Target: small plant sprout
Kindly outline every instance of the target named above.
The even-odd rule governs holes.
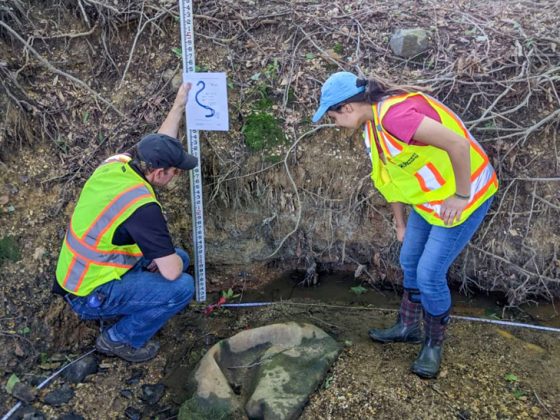
[[[182,57],[182,49],[177,47],[173,48],[170,50],[175,54],[177,58],[181,59]]]
[[[222,291],[221,294],[221,296],[225,298],[228,301],[236,298],[240,296],[240,294],[235,294],[235,293],[231,288],[226,291]]]
[[[367,289],[360,285],[359,286],[351,287],[350,290],[353,293],[357,295],[360,295],[367,292]]]
[[[505,380],[511,383],[515,383],[518,382],[519,379],[518,378],[515,374],[511,373],[509,373],[504,376]]]

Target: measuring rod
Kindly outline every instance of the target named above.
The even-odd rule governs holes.
[[[204,302],[206,298],[205,246],[204,237],[203,203],[202,186],[202,176],[200,154],[199,134],[197,130],[191,130],[187,128],[188,150],[191,155],[195,156],[198,160],[198,165],[190,171],[190,191],[192,207],[193,239],[195,276],[196,298],[197,302]],[[183,67],[183,73],[195,72],[195,59],[192,0],[179,0]],[[185,107],[185,122],[187,116]]]

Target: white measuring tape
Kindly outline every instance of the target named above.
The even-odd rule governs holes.
[[[202,187],[202,176],[200,154],[199,135],[197,130],[187,130],[188,148],[189,153],[197,158],[199,163],[195,168],[190,171],[190,189],[192,208],[193,235],[196,299],[199,303],[206,301],[206,282],[205,259],[204,225],[203,212]],[[192,0],[179,0],[180,12],[180,20],[183,66],[184,73],[195,71],[195,58]],[[185,122],[186,120],[186,107],[185,109]]]

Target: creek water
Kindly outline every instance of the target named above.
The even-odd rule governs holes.
[[[292,299],[310,299],[328,304],[356,306],[367,306],[398,310],[401,298],[396,290],[382,290],[373,288],[356,280],[353,272],[342,272],[320,275],[318,285],[310,287],[304,287],[300,285],[302,276],[293,272],[287,272],[266,284],[262,289],[245,291],[241,297],[241,302],[275,302]],[[456,315],[509,320],[553,327],[560,327],[560,299],[553,302],[545,301],[537,301],[512,308],[507,308],[507,299],[503,294],[494,292],[490,293],[479,292],[467,295],[454,288],[451,289],[453,306],[452,313]]]

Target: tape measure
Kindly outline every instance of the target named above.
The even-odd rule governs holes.
[[[196,299],[199,303],[206,301],[206,282],[205,259],[204,222],[203,213],[202,176],[200,154],[199,134],[197,130],[187,130],[188,148],[189,153],[197,158],[199,163],[195,168],[190,171],[190,190],[192,211],[194,256]],[[182,49],[183,69],[184,73],[195,71],[195,59],[192,0],[179,0],[180,12],[180,22]],[[185,122],[186,120],[186,107],[185,109]]]

